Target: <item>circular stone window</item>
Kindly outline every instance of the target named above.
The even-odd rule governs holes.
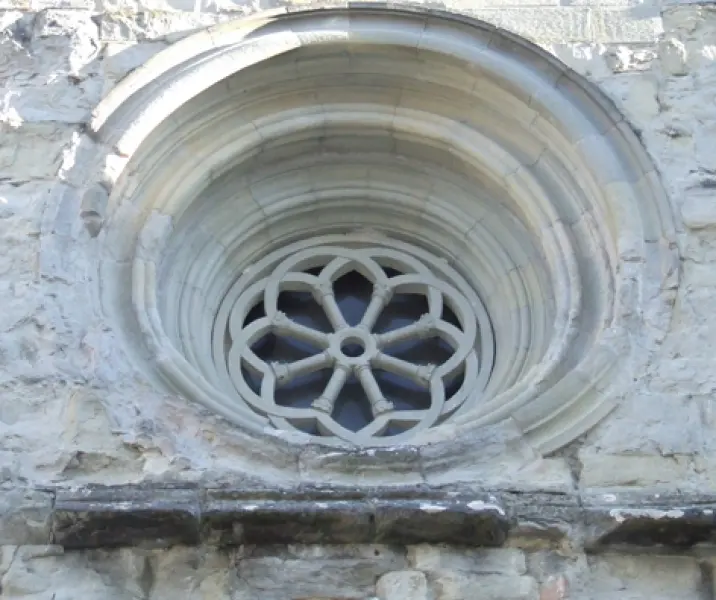
[[[652,164],[623,117],[600,92],[542,50],[510,34],[469,19],[380,9],[335,9],[228,23],[179,41],[124,79],[93,113],[92,134],[79,147],[75,178],[86,182],[85,215],[103,226],[92,249],[102,313],[113,331],[123,334],[128,375],[140,371],[159,390],[168,390],[223,417],[246,435],[350,446],[438,443],[474,429],[509,420],[539,452],[551,452],[579,436],[613,408],[668,327],[675,258],[670,212]],[[105,206],[97,201],[110,188]]]
[[[437,424],[480,399],[492,368],[494,343],[490,323],[479,297],[452,267],[421,249],[397,242],[379,244],[364,235],[333,236],[287,245],[260,260],[229,289],[220,306],[213,330],[213,356],[219,379],[255,412],[267,416],[275,426],[286,429],[295,428],[314,435],[332,436],[359,444],[370,443],[373,438],[402,435]]]

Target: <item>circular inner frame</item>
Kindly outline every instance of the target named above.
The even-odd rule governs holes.
[[[488,316],[479,298],[457,271],[424,250],[399,242],[387,245],[361,241],[361,235],[331,236],[287,246],[268,255],[234,283],[223,301],[213,332],[214,362],[227,390],[237,394],[253,411],[268,418],[279,428],[295,429],[315,435],[334,437],[357,444],[371,443],[374,439],[389,437],[393,441],[439,423],[478,401],[489,377],[494,359],[494,343]],[[372,289],[360,314],[350,323],[337,298],[335,282],[352,273],[365,278]],[[280,295],[288,293],[306,293],[327,317],[327,332],[280,311]],[[428,309],[414,321],[385,329],[375,327],[383,313],[399,297],[422,302]],[[319,372],[327,374],[322,392],[306,402],[298,393],[278,401],[279,391]],[[359,429],[341,419],[350,386],[359,388],[366,402],[366,422]],[[313,349],[297,360],[279,360],[258,350],[269,337]],[[406,408],[405,398],[388,398],[383,388],[384,373],[406,389],[414,388],[430,396],[427,405]],[[441,344],[445,352],[427,354],[427,360],[407,360],[391,350],[411,342],[416,350],[433,340]],[[341,244],[331,242],[334,237],[340,237]]]

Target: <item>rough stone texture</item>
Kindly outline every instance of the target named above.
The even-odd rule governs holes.
[[[141,545],[169,546],[203,543],[222,547],[245,544],[312,543],[400,543],[437,542],[492,547],[504,544],[511,520],[496,498],[482,494],[472,494],[457,490],[447,493],[438,493],[419,488],[394,488],[359,491],[303,488],[296,490],[255,489],[203,489],[197,486],[144,486],[56,490],[52,511],[51,541],[66,548],[90,548]],[[22,535],[13,538],[22,542]]]
[[[301,546],[256,548],[248,546],[223,552],[202,548],[96,550],[66,553],[56,546],[4,547],[0,558],[0,572],[4,598],[41,600],[86,598],[90,600],[136,599],[163,600],[179,597],[189,600],[208,600],[216,598],[286,600],[466,600],[474,598],[541,600],[614,600],[625,597],[630,600],[667,599],[701,600],[707,597],[704,576],[708,561],[692,557],[671,557],[604,555],[594,557],[535,554],[526,556],[532,566],[526,574],[496,574],[465,570],[445,570],[436,575],[408,567],[404,555],[411,548],[363,545],[359,546]],[[568,590],[568,595],[554,595],[550,590]]]
[[[552,456],[539,456],[509,426],[484,430],[484,453],[474,453],[475,440],[455,439],[470,451],[450,467],[475,495],[491,489],[512,518],[504,547],[487,550],[434,543],[465,541],[455,535],[465,525],[414,505],[408,510],[394,501],[362,511],[331,499],[326,510],[317,499],[276,508],[264,494],[239,505],[223,491],[195,501],[190,483],[228,484],[231,488],[266,484],[297,485],[303,480],[357,488],[377,482],[387,470],[398,485],[444,485],[446,459],[434,446],[366,457],[283,443],[256,448],[216,417],[162,391],[143,375],[121,372],[123,331],[111,329],[88,310],[86,249],[103,227],[103,190],[81,195],[72,167],[91,146],[86,133],[92,110],[121,80],[152,57],[195,30],[260,10],[311,8],[319,3],[180,0],[40,1],[0,0],[0,345],[0,574],[3,598],[42,600],[145,600],[230,598],[234,600],[467,600],[475,597],[534,600],[703,600],[714,597],[713,558],[716,463],[714,395],[716,388],[716,49],[716,8],[707,4],[677,2],[457,0],[441,7],[481,18],[530,38],[604,91],[633,126],[655,164],[676,217],[679,264],[663,265],[664,287],[669,288],[673,270],[683,275],[673,294],[673,317],[665,336],[614,411],[586,435]],[[74,492],[84,484],[131,484],[150,481],[188,484],[164,498],[156,493],[132,498],[130,523],[111,497],[109,510],[87,509]],[[372,516],[399,530],[392,547],[377,545]],[[269,502],[269,524],[246,520],[246,505]],[[431,525],[443,522],[452,533],[429,537]],[[128,545],[120,549],[71,550],[71,547]],[[339,546],[320,546],[327,528]],[[124,296],[126,289],[104,289],[103,294]],[[649,314],[657,329],[664,315]]]
[[[376,585],[376,595],[382,600],[399,600],[403,598],[413,598],[416,600],[428,600],[429,596],[429,592],[428,583],[425,574],[419,571],[394,571],[381,576]]]
[[[406,555],[412,567],[427,573],[439,573],[445,570],[500,574],[524,574],[526,567],[521,550],[582,547],[593,554],[618,549],[624,552],[639,552],[646,548],[659,553],[680,552],[711,544],[716,538],[716,496],[703,494],[662,494],[616,493],[551,495],[530,493],[476,493],[466,488],[431,489],[427,487],[357,488],[328,487],[216,489],[189,484],[143,486],[91,486],[40,492],[9,490],[3,494],[2,532],[4,544],[51,543],[69,549],[195,545],[222,548],[244,545],[372,543],[414,544]],[[445,544],[463,545],[459,552]]]
[[[19,488],[0,492],[0,545],[10,545],[18,543],[37,544],[48,543],[49,537],[51,516],[53,508],[53,494],[46,492],[26,490]]]
[[[4,143],[0,148],[3,173],[0,241],[4,249],[0,263],[3,278],[2,353],[5,394],[1,414],[8,475],[43,484],[66,481],[121,483],[150,479],[227,480],[260,478],[291,483],[303,478],[350,483],[357,469],[365,481],[386,469],[402,471],[403,483],[444,483],[446,465],[435,446],[392,459],[389,452],[375,458],[375,467],[321,449],[278,446],[257,451],[222,422],[157,389],[141,375],[115,371],[112,366],[122,364],[121,331],[109,330],[104,322],[80,310],[89,300],[76,281],[87,277],[82,249],[101,230],[102,189],[76,198],[72,185],[60,188],[51,181],[70,173],[83,142],[83,127],[93,106],[121,79],[188,32],[236,14],[173,7],[168,13],[154,6],[106,7],[99,15],[65,5],[34,13],[17,3],[3,12],[2,65]],[[621,7],[568,6],[502,10],[479,5],[454,7],[524,33],[600,86],[635,125],[661,173],[674,204],[685,215],[679,244],[684,254],[684,285],[679,287],[671,331],[636,388],[607,421],[563,456],[539,457],[510,430],[486,431],[476,445],[486,447],[484,456],[465,440],[464,465],[451,465],[453,475],[467,481],[477,479],[489,487],[569,490],[575,486],[600,487],[672,484],[695,487],[711,481],[709,379],[710,314],[704,309],[709,292],[709,211],[707,170],[695,185],[701,162],[710,159],[684,132],[693,130],[701,149],[707,147],[706,127],[696,126],[690,106],[708,109],[692,99],[707,82],[710,66],[706,48],[713,21],[709,8],[696,5],[650,9],[632,17]],[[575,33],[558,18],[575,24],[585,15],[590,26]],[[635,40],[630,32],[653,22],[657,27]],[[695,331],[704,343],[689,342]]]

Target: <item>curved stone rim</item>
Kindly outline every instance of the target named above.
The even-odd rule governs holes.
[[[654,167],[629,125],[600,91],[560,63],[553,57],[525,40],[470,18],[444,12],[396,9],[311,10],[278,16],[257,15],[209,28],[176,43],[150,60],[123,80],[95,109],[89,133],[94,143],[84,142],[88,153],[96,153],[98,144],[103,151],[75,168],[68,176],[85,188],[99,184],[117,193],[116,186],[124,167],[142,142],[164,119],[204,89],[249,65],[266,58],[266,53],[253,52],[241,64],[226,49],[248,40],[252,42],[258,32],[280,31],[284,24],[307,22],[330,14],[348,27],[354,15],[387,15],[410,24],[400,33],[401,43],[418,45],[421,33],[429,21],[454,22],[458,27],[467,27],[482,44],[468,49],[457,40],[436,50],[459,56],[469,51],[478,64],[493,74],[500,66],[499,79],[520,91],[530,84],[545,92],[544,77],[569,100],[588,112],[581,117],[608,124],[609,143],[619,148],[625,161],[615,164],[614,149],[600,136],[581,141],[597,156],[607,147],[607,164],[594,164],[593,170],[606,178],[603,200],[618,214],[619,222],[613,224],[621,269],[614,292],[617,304],[629,301],[636,293],[653,303],[654,307],[640,307],[645,313],[664,304],[660,274],[676,261],[672,215]],[[547,369],[538,369],[508,396],[499,395],[476,417],[466,413],[458,423],[465,431],[512,417],[535,449],[542,453],[554,451],[583,433],[611,411],[623,388],[620,351],[635,359],[618,314],[581,363],[553,387],[545,379]],[[304,45],[340,41],[340,27],[335,35],[311,36],[310,27],[303,31],[300,26],[280,45],[275,37],[271,53]],[[663,335],[668,322],[650,323],[652,337]],[[443,441],[440,437],[415,440],[417,444]],[[557,124],[569,131],[571,114]],[[158,361],[170,364],[174,359],[160,354]],[[641,206],[637,198],[650,198],[646,206]],[[559,354],[550,356],[552,363],[561,360]],[[530,100],[539,103],[539,94],[533,93]],[[643,349],[636,362],[645,360]],[[578,333],[568,328],[566,337]],[[635,232],[641,232],[641,239],[634,239]],[[619,306],[627,314],[630,307]]]

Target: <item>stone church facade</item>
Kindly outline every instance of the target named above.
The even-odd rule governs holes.
[[[713,600],[716,527],[716,415],[716,9],[707,3],[612,0],[478,0],[441,3],[164,1],[0,0],[0,328],[0,598],[35,600],[648,600]]]

